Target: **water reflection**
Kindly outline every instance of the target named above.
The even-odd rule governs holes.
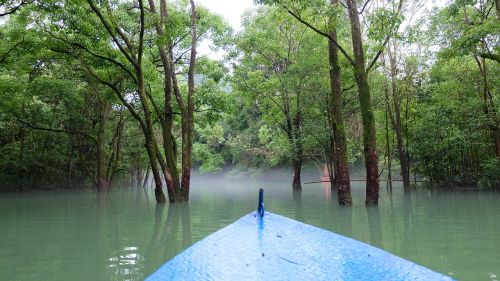
[[[334,185],[328,182],[322,182],[321,185],[322,190],[324,198],[328,201],[330,201],[332,196],[332,193],[335,193],[335,189]]]
[[[460,280],[495,280],[500,274],[500,225],[498,221],[500,195],[493,193],[435,192],[417,191],[405,196],[401,185],[394,183],[392,194],[382,191],[378,208],[368,208],[364,206],[365,193],[364,184],[352,184],[353,206],[349,208],[338,206],[335,191],[328,196],[321,184],[304,185],[301,189],[290,190],[289,181],[239,181],[218,179],[213,181],[193,182],[192,197],[190,203],[157,205],[150,189],[116,188],[106,195],[85,191],[64,191],[22,194],[0,194],[0,250],[0,280],[142,280],[163,264],[194,243],[256,209],[259,186],[266,189],[266,210],[372,244],[437,271],[449,274]]]
[[[294,213],[294,218],[299,221],[303,221],[304,218],[302,200],[302,189],[293,189],[293,198],[295,214]]]
[[[384,248],[383,240],[382,227],[381,219],[380,215],[380,211],[378,206],[371,206],[373,207],[369,207],[365,208],[365,209],[367,213],[368,224],[370,236],[370,244],[380,248]]]
[[[187,202],[169,204],[166,221],[163,229],[163,233],[161,239],[164,249],[164,256],[173,256],[192,244],[192,238],[189,205]]]
[[[337,228],[337,229],[341,229],[343,230],[342,234],[348,237],[353,237],[353,208],[351,207],[346,207],[342,206],[339,210],[340,211],[338,215],[339,219],[342,221],[342,225]],[[336,204],[338,200],[334,200],[333,199],[332,204]]]
[[[138,253],[140,252],[138,248],[133,246],[128,246],[130,247],[125,247],[115,252],[113,256],[108,259],[108,269],[109,271],[108,276],[116,277],[121,280],[135,280],[139,279],[142,275],[142,268],[141,264],[144,260],[142,256]]]

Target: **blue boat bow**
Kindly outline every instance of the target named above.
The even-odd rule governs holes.
[[[452,280],[451,278],[364,243],[269,212],[262,216],[260,210],[247,215],[193,245],[172,259],[145,280],[151,281],[162,280]]]

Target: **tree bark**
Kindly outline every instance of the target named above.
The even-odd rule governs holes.
[[[166,168],[163,168],[168,191],[169,202],[174,202],[180,199],[180,190],[179,175],[177,167],[177,159],[175,151],[175,142],[173,134],[173,110],[172,106],[173,70],[173,64],[171,61],[171,57],[167,52],[166,48],[161,44],[161,40],[158,40],[158,48],[164,72],[164,113],[163,118],[160,119],[161,123],[163,139],[163,146],[165,157],[165,164]],[[166,0],[160,0],[160,15],[159,20],[155,21],[155,27],[158,38],[164,38],[164,32],[163,28],[167,17],[167,5]],[[157,11],[153,0],[149,0],[150,11],[156,16]],[[168,51],[172,52],[171,47]]]
[[[395,131],[397,140],[398,154],[401,166],[401,172],[403,181],[404,191],[409,193],[410,189],[409,176],[408,159],[404,145],[403,134],[402,130],[403,130],[401,119],[401,102],[402,102],[399,91],[397,86],[397,82],[396,78],[397,74],[396,55],[396,45],[392,54],[389,47],[388,49],[391,72],[392,94],[392,101],[394,109],[394,114],[389,110],[390,115],[392,124]]]
[[[292,186],[294,190],[296,189],[300,189],[301,187],[301,175],[302,159],[295,159],[292,161],[294,172]]]
[[[386,107],[385,118],[386,142],[386,146],[387,164],[388,173],[387,180],[387,185],[392,192],[392,152],[390,144],[388,118],[389,105],[387,101]],[[387,90],[385,83],[384,84],[384,91],[388,91]]]
[[[500,0],[494,0],[495,2],[495,4],[497,16],[499,22],[500,24]]]
[[[197,33],[196,22],[197,18],[196,7],[194,1],[190,0],[191,8],[191,28],[192,26],[191,34],[192,38],[191,45],[190,62],[188,72],[188,92],[187,107],[183,113],[182,128],[183,146],[181,190],[181,200],[185,201],[189,200],[190,177],[191,173],[193,136],[194,130],[194,98],[195,90],[194,79],[196,63],[196,57]]]
[[[99,116],[99,125],[97,135],[97,157],[96,162],[97,166],[96,185],[98,192],[104,192],[108,191],[108,182],[106,174],[105,146],[105,138],[107,118],[107,112],[108,110],[106,105],[102,104],[100,109]]]
[[[145,129],[144,127],[145,144],[155,184],[155,196],[157,203],[165,203],[166,199],[162,189],[162,183],[161,178],[158,167],[158,159],[156,153],[153,125],[151,115],[150,106],[146,96],[145,90],[144,77],[141,66],[137,64],[136,70],[138,81],[138,91],[139,97],[143,106]]]
[[[358,96],[360,103],[361,114],[363,126],[363,137],[364,153],[367,179],[366,182],[366,205],[377,205],[379,196],[378,165],[378,158],[376,148],[376,132],[374,116],[371,103],[371,99],[367,73],[365,69],[365,63],[363,51],[362,40],[359,18],[355,0],[347,0],[346,2],[349,14],[351,25],[351,31],[354,59],[354,71],[356,82],[358,89]]]
[[[487,119],[492,119],[488,121],[488,127],[490,131],[492,138],[496,157],[500,157],[500,128],[496,113],[496,108],[491,95],[489,87],[487,68],[486,61],[483,57],[481,60],[478,57],[474,56],[478,67],[482,77],[483,95],[483,109]],[[487,105],[490,104],[490,106]]]
[[[142,184],[142,188],[147,188],[147,186],[149,179],[150,171],[150,167],[147,167],[146,172],[143,183]]]
[[[331,90],[329,99],[330,103],[329,109],[331,118],[330,123],[333,136],[332,143],[333,143],[332,158],[334,163],[335,175],[335,183],[337,187],[338,199],[339,205],[343,205],[350,206],[352,203],[347,153],[347,145],[342,108],[341,70],[339,62],[338,49],[336,45],[330,40],[328,40],[328,47],[330,70],[330,88]],[[330,32],[331,39],[337,40],[337,33],[334,27]],[[338,5],[338,0],[330,0],[331,5],[336,6]]]
[[[303,150],[302,127],[302,117],[301,92],[298,92],[296,96],[296,115],[294,121],[294,126],[292,131],[294,142],[295,151],[294,164],[294,176],[292,184],[294,189],[301,188],[301,170],[302,166],[304,149]]]
[[[155,147],[154,130],[151,115],[150,106],[145,89],[144,74],[142,68],[144,45],[145,23],[145,9],[143,0],[138,0],[138,7],[140,12],[139,19],[139,38],[137,44],[133,44],[131,40],[119,25],[116,22],[110,23],[106,18],[93,0],[87,0],[87,2],[102,24],[119,50],[129,63],[133,66],[136,77],[135,81],[137,86],[137,91],[141,103],[144,116],[144,121],[141,117],[126,100],[114,84],[100,78],[97,74],[87,67],[86,68],[92,76],[112,89],[120,100],[129,110],[135,119],[139,122],[145,138],[145,146],[149,159],[155,183],[155,196],[157,203],[164,203],[166,200],[162,188],[162,184],[158,166],[158,161]],[[106,2],[101,4],[106,6],[108,12],[111,13],[110,3]]]
[[[115,174],[118,169],[118,165],[120,161],[121,153],[121,143],[123,134],[124,126],[124,117],[123,112],[120,112],[120,118],[116,127],[115,132],[110,145],[111,149],[111,155],[108,160],[108,163],[106,171],[106,178],[108,182],[108,189],[111,187],[112,181]]]
[[[488,78],[488,73],[486,60],[483,57],[482,62],[482,70],[481,72],[483,80],[483,100],[485,108],[485,113],[487,118],[492,119],[488,121],[488,122],[492,137],[495,149],[495,153],[497,157],[500,157],[500,131],[496,114],[496,108],[491,97]],[[488,107],[488,103],[490,103],[489,109]]]

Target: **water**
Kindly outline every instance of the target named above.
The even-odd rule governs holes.
[[[257,208],[258,187],[264,187],[266,210],[369,243],[434,270],[461,280],[500,280],[500,195],[496,193],[418,191],[405,200],[400,186],[395,186],[392,197],[382,188],[379,207],[365,208],[364,203],[364,187],[358,183],[353,185],[354,206],[350,208],[339,207],[328,186],[317,184],[304,185],[301,193],[293,193],[290,185],[279,182],[260,182],[241,180],[194,180],[189,204],[156,206],[152,192],[133,188],[116,188],[105,196],[89,191],[58,191],[17,194],[0,194],[0,280],[141,280],[178,253],[204,237]]]

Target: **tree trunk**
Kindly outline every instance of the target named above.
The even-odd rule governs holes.
[[[140,116],[126,100],[118,88],[113,83],[107,82],[94,73],[90,69],[86,68],[91,74],[95,78],[112,89],[120,100],[128,109],[135,119],[139,121],[145,138],[145,144],[149,159],[155,183],[155,196],[157,203],[163,203],[166,201],[162,189],[162,184],[160,174],[158,168],[158,160],[155,151],[155,147],[154,130],[151,116],[150,107],[145,89],[145,84],[142,66],[144,46],[144,36],[146,32],[145,13],[145,9],[143,4],[143,0],[138,0],[138,8],[140,12],[139,36],[137,46],[131,43],[131,39],[127,35],[121,27],[116,24],[116,22],[112,23],[103,15],[97,5],[91,0],[86,0],[89,5],[107,31],[115,45],[131,65],[133,66],[136,77],[137,90],[142,107],[144,117],[144,121]],[[106,1],[102,4],[106,6],[108,14],[113,18],[110,3]]]
[[[99,124],[97,136],[97,160],[96,162],[97,166],[96,185],[98,192],[104,192],[108,191],[108,183],[106,175],[106,171],[105,148],[105,138],[107,118],[107,110],[105,105],[102,105],[100,110],[99,117]]]
[[[137,188],[141,187],[144,172],[142,166],[142,161],[140,161],[140,157],[138,163],[137,161],[137,166],[135,182],[135,187]]]
[[[339,61],[337,46],[330,40],[328,40],[328,47],[330,70],[330,86],[331,90],[330,95],[330,115],[332,120],[330,120],[331,130],[333,134],[333,143],[332,158],[334,163],[335,175],[335,184],[337,185],[338,201],[339,205],[345,205],[350,206],[352,203],[347,153],[347,145],[342,108],[341,72]],[[329,34],[335,40],[337,40],[337,33],[334,27]],[[331,0],[331,5],[338,6],[338,0]]]
[[[488,127],[490,131],[494,145],[495,155],[500,158],[500,129],[499,122],[496,115],[496,108],[491,95],[489,87],[486,61],[483,57],[481,60],[476,56],[474,56],[482,77],[483,91],[483,109],[487,119],[488,119]],[[490,106],[487,106],[489,102]]]
[[[295,159],[291,162],[293,162],[293,167],[294,173],[292,185],[293,189],[300,189],[301,187],[301,173],[302,159]]]
[[[183,138],[182,176],[181,187],[181,200],[185,201],[189,200],[190,177],[191,173],[193,136],[194,130],[194,98],[195,90],[194,79],[196,63],[196,56],[197,34],[196,24],[197,16],[195,4],[193,0],[190,0],[191,6],[191,28],[192,26],[191,34],[192,38],[191,47],[190,62],[188,72],[188,94],[187,107],[184,113],[184,120],[182,120]]]
[[[167,186],[169,201],[173,202],[180,199],[180,190],[179,175],[177,167],[177,159],[175,151],[175,142],[173,134],[173,111],[172,104],[173,72],[173,64],[170,56],[167,52],[165,47],[161,44],[159,39],[158,44],[159,52],[163,67],[164,73],[164,114],[163,118],[160,118],[163,138],[163,148],[165,156],[165,163],[161,162]],[[158,38],[164,37],[164,24],[167,17],[167,7],[166,0],[160,0],[160,15],[159,20],[155,21],[155,27]],[[156,17],[156,8],[153,0],[149,0],[150,10]],[[172,48],[168,49],[172,54]],[[159,157],[161,161],[164,158]]]
[[[142,188],[146,188],[149,180],[150,171],[150,167],[148,167],[146,171],[146,172],[142,186]]]
[[[155,196],[157,203],[165,203],[166,199],[162,189],[162,185],[161,178],[158,167],[158,161],[156,153],[156,149],[155,144],[153,127],[149,103],[146,98],[144,83],[144,78],[141,67],[136,67],[136,71],[138,79],[138,89],[139,97],[143,106],[144,118],[145,123],[146,127],[144,132],[146,144],[145,144],[148,155],[150,162],[151,169],[153,174],[155,185]]]
[[[163,173],[167,188],[168,198],[169,196],[169,202],[172,203],[176,201],[176,193],[174,189],[175,188],[173,182],[171,174],[170,175],[168,165],[167,163],[161,154],[160,150],[157,144],[155,144],[155,149],[158,160]]]
[[[497,15],[498,20],[500,23],[500,0],[495,0],[495,4]]]
[[[295,150],[295,155],[293,163],[294,169],[294,176],[293,180],[292,185],[294,189],[301,189],[301,171],[303,159],[303,152],[304,154],[303,148],[302,129],[301,92],[298,92],[296,96],[296,113],[294,121],[294,126],[292,130],[293,139],[293,143]]]
[[[67,148],[68,146],[67,157],[67,164],[68,168],[67,181],[68,186],[71,186],[72,184],[72,177],[71,179],[73,168],[73,146],[71,136],[68,136],[68,141]],[[23,175],[23,171],[21,169],[21,175]]]
[[[487,118],[492,119],[488,121],[495,149],[495,153],[497,157],[500,157],[500,131],[499,124],[496,113],[496,108],[491,95],[489,86],[487,64],[485,59],[483,57],[482,62],[483,68],[482,72],[483,80],[483,96],[486,112]],[[488,110],[488,101],[490,105]],[[499,1],[497,0],[497,5]]]
[[[40,163],[38,163],[36,156],[34,159],[35,162],[33,164],[35,167],[32,178],[32,189],[36,189],[38,186],[42,176]],[[48,147],[49,141],[49,136],[45,135],[43,143],[42,149],[38,157],[38,159],[44,159],[46,151]]]
[[[401,172],[403,180],[404,191],[409,192],[410,190],[408,160],[404,146],[401,117],[401,100],[399,91],[397,87],[397,83],[396,79],[397,73],[396,54],[391,54],[390,50],[388,47],[391,71],[392,91],[392,98],[394,109],[394,116],[391,115],[391,120],[396,133],[397,142],[398,150],[398,154],[401,166]],[[393,51],[396,52],[396,46]]]
[[[392,151],[391,151],[389,134],[388,117],[389,105],[387,100],[386,112],[385,115],[385,120],[386,140],[386,146],[387,164],[388,172],[387,181],[387,185],[392,192]],[[384,84],[384,91],[387,91],[387,88],[385,86],[385,82]]]
[[[120,162],[121,152],[121,143],[124,127],[124,117],[123,112],[121,112],[119,121],[116,127],[115,132],[110,145],[111,149],[111,155],[109,158],[107,167],[106,172],[106,178],[108,182],[108,190],[111,186],[113,177],[118,169],[118,163]]]
[[[364,153],[367,179],[366,182],[366,205],[377,205],[379,196],[378,165],[378,158],[376,148],[376,132],[374,116],[371,103],[371,99],[367,73],[365,69],[365,62],[363,53],[362,38],[357,8],[355,0],[347,0],[346,2],[349,14],[351,25],[351,31],[354,59],[354,71],[356,82],[358,89],[358,96],[360,103],[361,114],[363,126],[363,137]]]

